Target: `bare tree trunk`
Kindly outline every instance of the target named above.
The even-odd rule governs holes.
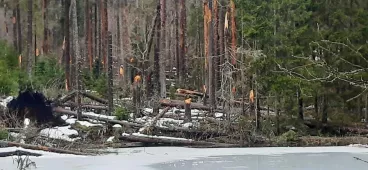
[[[203,11],[204,17],[203,15],[204,21],[204,46],[205,64],[205,88],[208,88],[209,84],[209,71],[208,67],[209,59],[209,29],[210,15],[210,11],[209,7],[208,0],[204,0],[203,3]],[[204,103],[206,104],[205,100]]]
[[[94,12],[95,26],[95,36],[94,34],[95,40],[95,49],[94,53],[96,61],[98,61],[99,62],[94,62],[94,64],[98,64],[95,67],[99,68],[101,61],[101,52],[100,48],[101,46],[101,42],[100,31],[101,33],[100,26],[100,15],[98,15],[100,10],[99,4],[96,0],[94,7]]]
[[[303,104],[303,100],[300,88],[299,87],[297,91],[298,103],[298,108],[299,118],[300,120],[304,120]]]
[[[186,0],[180,0],[180,46],[179,44],[180,48],[179,61],[180,61],[179,68],[180,69],[179,80],[180,84],[182,85],[186,84],[186,62],[186,21]]]
[[[101,51],[103,67],[106,73],[107,69],[107,41],[106,36],[107,38],[108,24],[107,6],[107,0],[101,0],[100,8],[101,22]]]
[[[322,123],[325,124],[327,123],[328,115],[328,110],[327,112],[328,106],[328,101],[327,96],[325,93],[322,98],[322,104],[323,102],[322,107]]]
[[[167,52],[165,52],[169,49],[165,49],[166,45],[166,35],[165,37],[166,31],[166,0],[160,0],[161,10],[161,38],[161,43],[160,45],[162,50],[159,51],[161,51],[160,58],[160,85],[161,91],[160,89],[161,95],[160,93],[161,98],[166,98],[166,76],[165,71],[167,56],[166,57]]]
[[[66,89],[69,90],[70,90],[71,86],[70,71],[70,19],[69,15],[70,7],[70,0],[65,0],[64,3],[64,27],[65,47],[64,53],[65,65],[65,71]]]
[[[26,69],[28,76],[29,79],[30,77],[31,79],[32,75],[33,59],[34,53],[32,53],[32,46],[33,30],[32,32],[33,24],[32,26],[33,20],[33,0],[28,0],[27,7],[28,7],[27,22],[28,26],[27,39],[27,52],[26,61]]]
[[[85,31],[86,35],[86,41],[88,61],[89,70],[92,71],[93,65],[93,53],[92,44],[93,46],[92,37],[92,8],[91,8],[89,0],[85,0],[85,17],[86,27]]]
[[[17,33],[17,26],[16,19],[17,21],[16,17],[17,18],[16,8],[15,8],[11,11],[13,11],[12,21],[13,25],[13,45],[16,50],[19,51],[18,48],[18,44],[17,40],[18,42]]]
[[[43,48],[42,48],[44,56],[46,54],[48,54],[49,50],[49,41],[48,34],[49,36],[48,23],[48,16],[47,18],[48,12],[48,5],[49,1],[47,0],[43,0],[43,20],[44,24],[43,37]]]
[[[21,54],[22,54],[22,35],[21,31],[22,32],[21,22],[20,18],[21,19],[19,0],[16,0],[16,14],[17,12],[16,16],[17,30],[17,39],[18,37],[17,41],[18,53]]]
[[[368,123],[368,95],[366,92],[365,97],[365,122]]]
[[[220,11],[219,18],[219,48],[218,46],[219,52],[218,63],[217,72],[219,73],[217,79],[220,80],[221,80],[221,67],[218,65],[222,65],[224,63],[225,49],[225,36],[224,32],[225,26],[224,28],[225,20],[226,7],[221,6]],[[221,81],[217,81],[218,85],[216,86],[220,87],[221,85]],[[221,5],[224,5],[224,0],[222,0],[221,3]]]
[[[237,58],[236,55],[236,28],[235,15],[236,13],[235,8],[235,4],[233,0],[230,0],[230,8],[231,16],[230,14],[231,18],[231,51],[232,63],[235,67]]]
[[[218,4],[218,0],[214,0],[213,7],[213,24],[214,28],[213,29],[214,33],[213,42],[213,46],[214,54],[213,52],[214,59],[213,57],[214,71],[214,86],[213,84],[215,91],[220,88],[218,79],[220,72],[218,71],[219,65],[218,67],[219,61],[219,22],[219,15]]]
[[[214,36],[213,19],[212,15],[213,11],[213,5],[212,1],[214,0],[209,0],[209,10],[210,14],[209,37],[209,47],[208,45],[209,58],[208,62],[209,62],[208,66],[209,72],[209,87],[208,85],[209,91],[209,102],[210,106],[215,107],[216,103],[215,88],[215,83],[214,79],[215,75],[214,73],[215,71],[213,55],[214,55]]]
[[[76,0],[72,0],[71,4],[72,10],[72,15],[73,23],[72,21],[73,27],[73,32],[72,30],[73,36],[74,48],[74,52],[76,59],[77,67],[75,67],[76,79],[75,86],[76,84],[77,92],[77,106],[78,120],[81,120],[82,118],[81,107],[81,98],[80,93],[82,89],[82,79],[81,74],[82,61],[83,61],[82,57],[80,53],[80,48],[78,35],[77,8]]]
[[[178,7],[179,5],[179,1],[177,0],[174,5],[175,7],[175,39],[176,39],[175,44],[175,51],[176,65],[176,69],[177,83],[181,84],[180,83],[180,79],[179,76],[181,75],[180,64],[180,53],[179,36],[179,11]]]
[[[108,52],[108,86],[108,114],[111,116],[114,110],[113,105],[113,65],[112,56],[113,48],[112,39],[112,35],[110,31],[108,34],[109,51]]]
[[[154,58],[154,69],[153,73],[154,83],[154,99],[155,101],[153,110],[153,114],[155,114],[157,115],[159,111],[159,106],[158,104],[160,92],[160,73],[159,75],[160,69],[160,56],[159,58],[160,52],[160,43],[161,37],[160,32],[161,34],[160,13],[160,6],[158,3],[157,8],[157,26],[155,39]]]

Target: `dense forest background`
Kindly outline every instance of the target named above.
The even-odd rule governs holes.
[[[177,88],[200,91],[209,97],[198,101],[213,108],[220,107],[229,112],[255,119],[255,127],[266,131],[269,124],[277,129],[272,130],[280,134],[280,127],[304,120],[311,120],[324,123],[354,124],[367,120],[368,52],[368,1],[360,0],[182,0],[175,1],[163,0],[1,0],[0,17],[1,28],[0,35],[0,93],[4,95],[15,95],[19,89],[30,87],[43,91],[49,96],[72,90],[96,90],[101,97],[121,98],[134,96],[133,87],[140,83],[142,106],[155,107],[154,100],[158,98],[178,99]],[[269,116],[277,117],[269,123]]]

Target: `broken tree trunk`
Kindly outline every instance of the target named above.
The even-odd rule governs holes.
[[[190,99],[186,99],[185,102],[184,106],[185,112],[184,121],[185,123],[190,122],[192,121],[191,114],[191,99],[189,98]]]
[[[55,148],[43,146],[33,145],[28,144],[24,144],[12,142],[4,141],[0,141],[0,146],[5,147],[21,147],[25,149],[39,150],[51,152],[67,154],[82,155],[93,155],[91,154],[85,153],[74,151],[67,150]]]
[[[82,95],[93,100],[103,104],[108,104],[109,102],[105,99],[100,98],[91,94],[84,92],[80,92]]]
[[[157,120],[161,118],[171,107],[167,107],[160,112],[162,113],[160,113],[156,116],[155,116],[153,120],[147,123],[144,127],[139,130],[139,132],[143,133],[147,133],[152,126],[156,124]]]

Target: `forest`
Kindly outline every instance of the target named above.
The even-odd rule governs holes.
[[[96,118],[107,123],[123,125],[123,135],[119,134],[119,141],[150,143],[173,143],[165,138],[154,139],[134,134],[141,133],[147,135],[158,135],[194,139],[197,143],[175,141],[182,145],[206,145],[216,143],[226,146],[289,146],[344,145],[352,143],[367,143],[368,125],[368,1],[361,0],[144,0],[0,0],[0,96],[17,96],[20,91],[31,89],[41,92],[55,104],[52,111],[76,117],[79,122],[84,118],[93,119],[97,117],[85,114],[91,110],[99,115],[116,116],[114,120],[107,118]],[[80,124],[71,127],[84,131],[94,131]],[[166,125],[168,119],[174,121],[181,120],[178,124]]]

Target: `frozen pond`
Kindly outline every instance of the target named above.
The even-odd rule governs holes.
[[[364,160],[368,160],[368,154],[350,153],[297,153],[293,154],[273,155],[247,155],[227,156],[223,156],[204,158],[196,160],[178,161],[173,162],[156,164],[152,166],[154,169],[161,170],[206,170],[204,169],[213,170],[347,170],[354,169],[359,170],[368,169],[368,163],[363,162],[354,158],[357,157]]]
[[[300,148],[296,147],[264,148],[255,148],[201,149],[174,147],[160,147],[140,148],[118,149],[117,154],[113,154],[93,157],[64,155],[39,151],[31,151],[33,152],[45,154],[40,157],[31,157],[29,158],[37,164],[37,170],[119,170],[123,169],[146,170],[198,170],[202,169],[219,170],[245,169],[254,170],[346,170],[355,169],[359,170],[368,169],[368,164],[354,158],[357,157],[363,160],[368,160],[368,148],[346,147],[318,147]],[[6,158],[0,158],[0,170],[16,170],[17,168],[10,156]],[[0,152],[14,150],[20,148],[0,148]]]

